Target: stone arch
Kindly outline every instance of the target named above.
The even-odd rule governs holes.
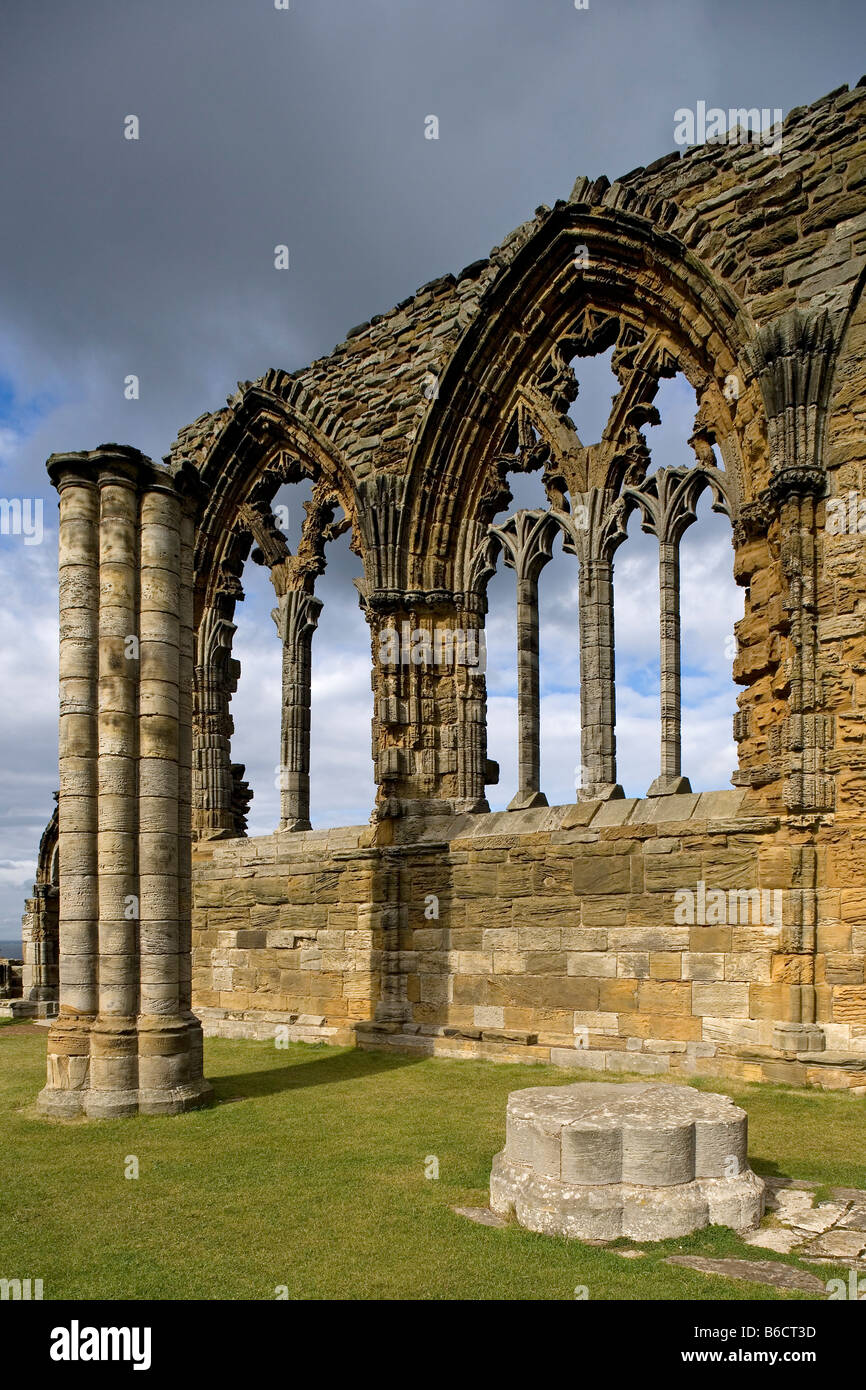
[[[229,402],[229,409],[198,464],[205,499],[196,530],[194,555],[196,644],[193,725],[193,829],[199,836],[223,838],[245,833],[247,807],[252,794],[243,779],[244,767],[231,761],[231,697],[237,685],[239,666],[231,654],[236,603],[244,596],[239,578],[249,555],[270,569],[277,605],[273,613],[284,651],[284,690],[309,692],[310,641],[321,605],[314,595],[315,578],[324,570],[326,542],[352,526],[352,546],[364,564],[363,531],[359,525],[355,479],[343,449],[346,428],[302,384],[280,372],[271,372],[258,383],[244,385]],[[309,710],[284,703],[282,739],[286,769],[281,822],[283,828],[308,828]],[[291,555],[270,506],[281,485],[310,478],[314,486],[297,554]]]
[[[281,372],[271,372],[254,384],[248,384],[230,400],[230,410],[198,466],[207,501],[198,522],[194,558],[196,581],[196,621],[219,581],[218,567],[234,559],[233,541],[241,508],[269,501],[287,475],[308,476],[330,488],[348,515],[354,515],[355,479],[344,451],[347,428],[301,384]]]
[[[647,383],[654,370],[666,375],[674,365],[685,373],[701,399],[703,430],[715,438],[742,503],[754,496],[761,482],[758,464],[763,410],[746,351],[755,333],[753,322],[731,291],[711,276],[699,259],[669,232],[624,207],[580,202],[556,205],[486,292],[478,317],[466,331],[441,378],[438,393],[415,442],[409,468],[407,541],[417,566],[409,587],[460,589],[472,521],[488,522],[501,486],[495,461],[514,413],[533,382],[554,409],[545,411],[551,436],[557,431],[555,367],[558,344],[564,339],[591,354],[617,342],[622,370],[631,351],[636,382],[632,398],[625,392],[621,439],[612,462],[622,464],[631,432],[652,407]],[[736,409],[724,396],[725,382],[734,375],[739,381]],[[578,265],[574,257],[587,247],[588,264]]]
[[[612,721],[611,553],[625,536],[625,518],[646,475],[648,452],[640,427],[659,419],[653,402],[660,380],[682,371],[695,391],[697,408],[690,444],[697,459],[689,489],[710,487],[716,505],[734,519],[758,490],[766,463],[767,435],[761,393],[748,350],[756,335],[753,322],[739,301],[667,227],[677,214],[671,204],[646,204],[622,187],[577,185],[575,201],[544,211],[482,298],[478,315],[462,336],[445,370],[410,455],[400,538],[407,597],[450,614],[451,623],[483,622],[486,586],[496,559],[488,535],[494,516],[509,499],[506,473],[542,467],[550,505],[592,585],[581,587],[582,624],[610,654],[598,685],[596,653],[580,653],[585,692],[583,764],[589,769],[584,797],[619,796],[612,734],[601,726]],[[484,806],[482,772],[486,767],[484,676],[473,672],[465,700],[451,700],[456,712],[454,794],[464,808]],[[579,389],[570,361],[610,349],[619,388],[602,441],[583,445],[567,412]],[[656,790],[669,793],[689,786],[678,772],[678,724],[675,720]],[[592,519],[592,544],[574,528],[571,505],[586,506]],[[528,777],[513,807],[536,804],[538,790]],[[590,709],[602,707],[611,713],[588,733]],[[598,637],[602,614],[610,635]],[[716,467],[715,446],[725,467]],[[538,763],[537,748],[526,765]],[[534,721],[524,712],[522,728]]]

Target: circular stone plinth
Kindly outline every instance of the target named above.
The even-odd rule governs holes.
[[[580,1083],[566,1086],[526,1088],[508,1095],[506,1148],[494,1157],[490,1183],[491,1209],[504,1216],[513,1211],[520,1225],[534,1231],[578,1238],[608,1240],[623,1236],[643,1242],[684,1235],[712,1223],[741,1231],[756,1228],[764,1212],[764,1183],[747,1166],[747,1114],[724,1095],[701,1093],[687,1086],[651,1084]]]

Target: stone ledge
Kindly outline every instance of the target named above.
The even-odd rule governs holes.
[[[33,1001],[17,998],[0,1000],[0,1018],[35,1018],[38,1013],[37,1004]]]

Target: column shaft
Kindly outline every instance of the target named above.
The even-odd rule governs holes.
[[[272,613],[283,644],[280,778],[281,806],[280,830],[302,830],[310,828],[310,779],[309,775],[311,712],[311,642],[322,605],[320,600],[302,590],[290,590],[279,598],[279,606]]]
[[[623,795],[616,783],[614,611],[613,606],[613,563],[608,559],[587,559],[580,562],[579,589],[581,749],[582,770],[580,799],[586,800]]]
[[[691,791],[690,784],[681,774],[681,704],[680,655],[681,651],[680,604],[679,540],[659,540],[660,659],[661,771],[649,789],[648,795],[665,795]]]
[[[540,791],[540,701],[538,584],[535,575],[518,575],[517,590],[518,734],[518,800],[521,808],[533,805],[546,805],[547,801]]]
[[[99,587],[98,497],[94,482],[73,473],[66,477],[60,489],[59,521],[60,691],[59,770],[61,809],[59,819],[60,915],[63,926],[62,953],[59,964],[59,1016],[49,1029],[45,1105],[58,1115],[76,1114],[89,1081],[90,1030],[98,1005],[97,686],[97,654]]]
[[[136,873],[137,791],[137,721],[139,670],[137,643],[138,562],[138,499],[135,478],[107,472],[99,480],[99,561],[98,716],[99,970],[99,1016],[94,1024],[91,1046],[90,1098],[98,1096],[98,1114],[105,1116],[128,1114],[134,1107],[138,1081],[135,1018],[138,1008],[138,946],[135,910],[138,888]],[[95,1113],[88,1101],[88,1113]]]

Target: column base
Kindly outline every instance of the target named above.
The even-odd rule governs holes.
[[[112,1119],[125,1118],[135,1115],[172,1115],[208,1106],[213,1100],[213,1088],[207,1080],[165,1091],[100,1092],[91,1090],[67,1091],[45,1088],[37,1098],[36,1105],[40,1114],[54,1118],[69,1119],[84,1115],[90,1119]]]
[[[531,792],[522,792],[518,791],[507,806],[507,811],[518,811],[532,809],[539,807],[545,807],[549,805],[546,795],[539,791]]]
[[[661,775],[653,781],[647,792],[647,797],[665,796],[691,793],[691,786],[688,778],[681,776],[671,776]]]
[[[612,783],[591,783],[578,789],[576,798],[577,802],[602,801],[624,799],[624,790],[620,784]]]
[[[202,1075],[202,1026],[192,1014],[167,1017],[146,1017],[65,1022],[62,1018],[50,1029],[48,1045],[48,1083],[36,1099],[37,1110],[47,1116],[65,1119],[83,1115],[93,1119],[115,1119],[137,1115],[171,1115],[207,1106],[213,1099],[213,1088]]]
[[[49,1117],[64,1119],[74,1118],[84,1113],[84,1099],[88,1092],[63,1090],[46,1086],[38,1095],[36,1099],[36,1107],[39,1114]]]
[[[138,1094],[138,1113],[145,1115],[172,1115],[206,1107],[212,1103],[214,1094],[212,1085],[205,1079],[169,1090],[151,1091],[141,1090]]]
[[[785,1022],[776,1022],[774,1026],[772,1045],[776,1049],[787,1054],[810,1053],[824,1052],[826,1045],[825,1033],[821,1025],[813,1023]]]
[[[129,1117],[138,1113],[138,1090],[102,1090],[90,1089],[83,1093],[81,1110],[88,1118],[99,1119],[112,1119]]]
[[[63,1118],[70,1118],[82,1113],[90,1082],[90,1061],[91,1033],[94,1017],[88,1014],[70,1013],[60,1015],[50,1026],[47,1039],[47,1081],[36,1101],[37,1110],[43,1114]]]
[[[411,1012],[409,1003],[405,1001],[378,1001],[375,1007],[374,1014],[374,1022],[389,1022],[397,1024],[410,1020]]]

